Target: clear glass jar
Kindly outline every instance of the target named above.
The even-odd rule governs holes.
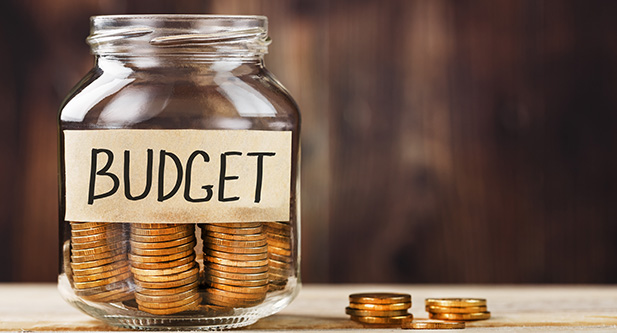
[[[267,35],[267,18],[257,16],[162,15],[93,16],[88,41],[96,58],[95,66],[72,91],[63,103],[59,117],[60,167],[60,235],[62,248],[59,290],[69,303],[86,313],[113,325],[143,329],[222,329],[246,326],[285,307],[298,293],[300,286],[299,263],[299,153],[300,117],[296,104],[285,89],[264,67],[263,57],[270,41]]]

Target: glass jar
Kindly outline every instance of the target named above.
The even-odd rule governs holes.
[[[222,329],[246,326],[285,307],[298,293],[300,286],[299,263],[299,153],[300,117],[296,104],[285,89],[264,67],[263,57],[270,42],[267,33],[267,18],[258,16],[158,15],[93,16],[88,42],[96,59],[95,65],[63,102],[59,116],[61,268],[59,278],[59,291],[69,303],[86,313],[113,325],[143,329]]]

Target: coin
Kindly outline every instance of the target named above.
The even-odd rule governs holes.
[[[262,226],[262,222],[233,222],[229,223],[218,223],[204,224],[199,226],[205,227],[212,226],[216,226],[232,228],[253,228]]]
[[[78,289],[89,288],[100,286],[108,284],[115,282],[117,282],[130,278],[131,274],[128,270],[127,272],[107,278],[93,281],[83,282],[74,282],[74,286]]]
[[[181,224],[161,223],[134,223],[131,225],[133,228],[146,229],[160,229],[171,228],[179,226],[193,226],[190,224],[183,225]]]
[[[427,306],[426,309],[427,312],[438,313],[471,313],[486,312],[488,307],[484,306],[470,307],[445,307],[431,306]]]
[[[268,259],[258,260],[245,261],[237,260],[231,260],[214,257],[210,256],[206,256],[205,259],[206,261],[221,265],[237,267],[263,267],[261,266],[267,267],[268,263]]]
[[[102,233],[106,233],[112,231],[116,231],[116,228],[112,228],[107,226],[101,226],[99,227],[83,229],[75,229],[71,230],[71,235],[79,237],[80,236],[85,236],[98,234]]]
[[[434,319],[442,320],[457,321],[469,321],[489,319],[490,317],[490,312],[481,312],[477,313],[429,313],[429,318]]]
[[[193,292],[184,298],[174,301],[156,301],[152,302],[146,301],[140,297],[139,292],[136,296],[138,305],[144,307],[151,309],[161,309],[174,308],[182,306],[192,302],[198,299],[201,299],[200,295],[194,290],[190,290]]]
[[[196,257],[194,251],[185,257],[169,261],[153,262],[146,262],[132,261],[131,264],[132,268],[153,270],[166,269],[172,268],[186,264],[194,261]]]
[[[291,243],[289,242],[284,242],[272,239],[268,237],[266,241],[269,246],[276,247],[287,250],[291,250]]]
[[[196,262],[190,261],[188,263],[168,268],[162,269],[142,269],[131,267],[131,271],[136,275],[145,276],[151,275],[160,276],[166,276],[184,272],[192,268],[196,265]]]
[[[401,324],[403,329],[465,329],[465,322],[455,322],[433,321],[405,321]]]
[[[292,261],[292,260],[291,256],[285,256],[270,252],[269,254],[268,252],[268,258],[274,260],[286,263],[291,263]]]
[[[255,254],[239,254],[223,252],[207,249],[205,249],[206,254],[209,256],[230,260],[247,261],[264,260],[268,258],[268,253],[266,252]]]
[[[411,297],[409,294],[393,293],[385,293],[377,292],[375,293],[363,293],[353,294],[349,296],[349,301],[353,303],[360,303],[383,304],[389,304],[398,303],[411,302]]]
[[[150,295],[139,293],[135,294],[137,302],[152,303],[166,303],[175,302],[188,299],[197,295],[198,295],[197,290],[197,285],[193,283],[194,287],[180,292],[176,292],[172,294],[166,295]]]
[[[118,242],[109,243],[105,245],[97,247],[82,249],[77,249],[73,248],[71,252],[75,256],[81,256],[94,255],[103,253],[113,251],[120,249],[126,250],[127,242],[122,241]]]
[[[92,268],[78,269],[72,269],[75,275],[90,275],[95,274],[102,273],[118,269],[122,269],[121,268],[128,265],[128,261],[117,261],[109,264],[102,265],[93,267]]]
[[[168,275],[142,275],[134,274],[134,278],[140,282],[171,282],[188,278],[194,275],[197,275],[199,271],[199,267],[194,267],[187,270],[179,273]]]
[[[345,313],[349,315],[357,316],[361,316],[388,317],[394,317],[407,315],[408,313],[407,309],[403,310],[378,311],[370,310],[363,310],[355,309],[347,306]]]
[[[161,289],[153,288],[144,288],[139,286],[139,284],[135,286],[135,290],[142,296],[169,296],[183,293],[190,290],[195,289],[199,286],[199,282],[196,278],[194,281],[187,284],[176,287],[170,288],[159,288]]]
[[[206,275],[205,280],[210,283],[223,284],[241,287],[265,286],[269,283],[267,279],[253,280],[248,279],[244,280],[227,279],[212,275]]]
[[[83,282],[94,281],[109,278],[121,274],[128,272],[129,268],[128,263],[126,265],[120,268],[116,269],[112,271],[109,271],[87,275],[79,274],[74,274],[73,279],[74,282]]]
[[[131,226],[131,234],[135,235],[150,236],[154,236],[174,234],[188,230],[194,230],[194,227],[191,225],[176,225],[178,226],[163,228],[150,228],[144,229]]]
[[[159,289],[174,288],[182,286],[189,284],[198,280],[198,274],[194,274],[184,279],[171,281],[161,282],[156,282],[136,281],[136,290],[141,293],[143,288],[154,289]]]
[[[227,298],[231,301],[248,300],[261,300],[265,299],[265,287],[263,292],[246,293],[242,293],[233,291],[216,288],[207,288],[209,295],[216,295]]]
[[[152,314],[159,315],[169,315],[178,313],[191,310],[196,310],[201,302],[201,298],[200,298],[190,303],[175,308],[159,309],[155,309],[149,308],[142,306],[138,306],[139,310]]]
[[[272,268],[277,268],[285,270],[290,269],[291,265],[289,263],[285,262],[278,261],[273,259],[269,259],[268,262],[269,267]]]
[[[235,241],[229,240],[210,237],[207,236],[203,238],[204,243],[227,246],[228,247],[259,247],[267,245],[265,238],[261,240],[251,241]]]
[[[147,256],[135,255],[131,253],[128,254],[129,258],[132,262],[137,262],[154,263],[170,261],[186,257],[190,255],[194,254],[194,250],[192,248],[183,252],[174,253],[169,255],[153,256]]]
[[[249,274],[263,273],[268,271],[268,265],[263,266],[251,267],[240,267],[221,265],[215,263],[209,262],[207,266],[208,269],[213,269],[224,272],[236,273]]]
[[[188,251],[192,251],[196,244],[195,239],[191,242],[183,245],[167,248],[144,249],[137,247],[132,247],[130,252],[134,255],[143,256],[151,256],[155,257],[162,256],[166,256],[184,252]]]
[[[253,286],[238,286],[216,283],[209,283],[210,288],[215,288],[221,290],[228,291],[241,294],[264,294],[267,290],[267,285]]]
[[[130,234],[130,240],[134,242],[153,243],[165,242],[170,241],[176,240],[181,238],[193,235],[195,233],[194,229],[187,229],[180,232],[175,233],[171,234],[161,235],[142,235]]]
[[[413,319],[413,314],[407,314],[407,315],[388,317],[363,316],[350,316],[351,319],[355,321],[367,324],[395,324],[400,325],[403,321]]]
[[[233,247],[221,245],[214,244],[204,243],[204,248],[206,249],[223,252],[229,253],[240,254],[258,254],[267,253],[269,249],[265,246],[251,247]]]
[[[204,270],[207,276],[213,276],[222,278],[227,279],[236,280],[240,280],[259,281],[268,279],[268,275],[267,268],[264,272],[258,273],[236,273],[223,271],[215,269],[211,267],[205,267]]]
[[[478,298],[427,298],[425,301],[425,305],[428,306],[454,307],[461,307],[482,306],[487,306],[486,299]]]
[[[237,298],[231,297],[227,294],[221,295],[211,292],[217,289],[207,289],[208,293],[203,298],[210,304],[223,306],[228,307],[247,307],[254,306],[260,304],[264,301],[265,297],[265,293],[264,292],[263,297],[254,299],[242,298]]]
[[[91,296],[118,289],[127,291],[131,289],[129,283],[129,279],[123,281],[115,282],[104,285],[88,288],[77,288],[73,290],[76,296]]]
[[[170,248],[196,241],[195,237],[192,233],[191,235],[184,237],[171,240],[167,241],[151,242],[140,242],[131,240],[130,243],[132,247],[136,247],[142,249],[151,249]]]
[[[205,227],[206,230],[214,232],[225,233],[230,234],[228,233],[239,234],[258,234],[262,232],[262,228],[261,226],[255,227],[248,227],[244,228],[238,227],[233,227],[214,225],[207,224]]]
[[[97,254],[90,255],[78,256],[72,255],[70,260],[74,263],[82,263],[91,261],[95,261],[108,258],[117,256],[118,255],[126,255],[126,249],[124,248],[119,248],[121,249],[117,249]]]
[[[258,234],[232,234],[209,231],[208,234],[209,237],[220,239],[225,239],[235,241],[260,241],[264,239],[264,235],[260,233]]]
[[[71,248],[74,249],[79,250],[83,249],[94,248],[107,245],[113,243],[122,242],[126,239],[122,236],[119,237],[115,238],[108,238],[97,240],[90,242],[71,242]]]
[[[115,239],[119,237],[123,237],[123,231],[121,230],[115,230],[106,233],[102,233],[93,235],[83,236],[73,236],[71,237],[72,243],[82,243],[91,242],[104,239]]]
[[[402,310],[411,308],[411,302],[402,302],[404,303],[382,304],[358,303],[350,303],[349,307],[355,309],[361,310],[384,311]]]
[[[127,253],[122,253],[115,256],[96,260],[81,262],[71,262],[71,266],[73,270],[84,269],[96,267],[106,265],[112,263],[122,261],[127,259]]]
[[[132,295],[132,292],[129,291],[125,289],[119,288],[121,289],[116,289],[104,291],[96,294],[80,296],[82,298],[91,301],[99,302],[103,300],[115,299],[124,297],[124,295]]]
[[[89,229],[103,226],[107,225],[110,223],[102,222],[70,222],[71,230]]]
[[[291,256],[291,250],[289,249],[284,249],[272,246],[268,246],[268,251],[269,253],[273,253],[285,256]]]

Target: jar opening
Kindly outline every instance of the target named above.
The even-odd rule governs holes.
[[[94,55],[158,55],[193,54],[209,57],[260,57],[266,53],[270,40],[267,34],[267,18],[263,16],[239,16],[203,15],[110,15],[91,17],[91,33],[87,40]]]

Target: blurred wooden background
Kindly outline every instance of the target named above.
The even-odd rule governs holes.
[[[617,283],[617,80],[617,1],[478,0],[474,1],[434,0],[277,0],[273,1],[215,0],[150,1],[146,0],[8,0],[0,2],[0,281],[54,281],[57,273],[56,113],[62,99],[93,62],[85,43],[90,15],[126,13],[185,13],[264,14],[270,18],[270,34],[273,40],[266,63],[297,99],[303,113],[302,264],[304,282],[332,282]]]

